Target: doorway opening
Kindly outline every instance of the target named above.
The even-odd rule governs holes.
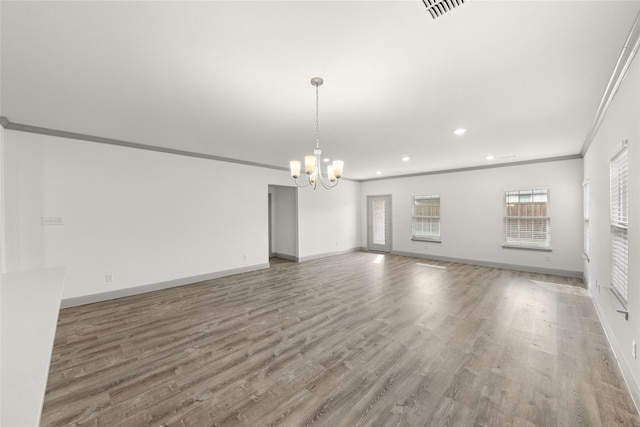
[[[269,259],[276,263],[280,260],[293,261],[298,261],[298,229],[297,192],[297,188],[284,186],[268,185],[268,212]]]

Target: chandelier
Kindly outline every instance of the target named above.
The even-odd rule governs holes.
[[[344,162],[340,160],[334,160],[332,165],[327,166],[326,178],[323,176],[321,168],[321,151],[319,145],[319,119],[318,96],[318,87],[323,84],[323,79],[319,77],[315,77],[311,79],[311,83],[316,89],[316,147],[312,155],[308,155],[304,157],[304,163],[305,167],[304,171],[307,176],[306,182],[300,183],[298,180],[301,170],[301,162],[297,160],[290,161],[291,175],[298,187],[302,187],[311,186],[314,190],[319,182],[324,188],[328,189],[336,186],[342,174]],[[325,159],[326,163],[330,160]]]

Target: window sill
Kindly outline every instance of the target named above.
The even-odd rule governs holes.
[[[441,243],[441,240],[424,239],[418,238],[412,238],[411,241],[422,242],[439,243]]]
[[[617,313],[623,314],[626,320],[628,321],[629,314],[627,306],[627,302],[622,298],[614,288],[611,283],[609,290],[610,289],[612,297],[612,304]]]
[[[541,247],[521,246],[503,244],[502,247],[506,249],[527,250],[545,252],[552,252],[552,250],[549,246],[549,248]]]

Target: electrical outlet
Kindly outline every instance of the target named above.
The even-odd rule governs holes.
[[[636,359],[637,357],[637,348],[636,341],[634,340],[632,340],[632,355],[633,359]]]
[[[62,217],[42,217],[42,225],[62,225],[64,224],[63,219]]]
[[[107,273],[106,275],[105,273],[105,282],[110,283],[108,282],[112,282],[113,278],[112,274],[111,273]]]

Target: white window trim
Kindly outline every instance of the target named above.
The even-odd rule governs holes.
[[[584,259],[588,262],[590,261],[589,257],[590,249],[591,232],[590,225],[590,191],[591,193],[590,185],[590,181],[587,179],[583,184],[583,255]]]
[[[437,218],[439,225],[439,232],[437,237],[425,237],[415,236],[415,219],[418,218],[415,214],[415,208],[416,198],[438,198],[438,206],[441,210],[441,198],[440,194],[421,194],[412,196],[412,209],[411,232],[411,240],[414,241],[424,242],[441,243],[441,215],[428,217],[420,216],[420,218]]]
[[[535,251],[552,252],[551,239],[551,220],[550,187],[529,187],[527,188],[507,189],[503,191],[502,199],[503,209],[503,242],[502,247],[508,249],[530,250]],[[543,217],[522,217],[531,219],[536,218],[540,219],[543,218],[547,220],[548,236],[548,245],[544,246],[534,245],[528,245],[524,243],[520,244],[516,242],[507,242],[507,218],[516,218],[507,216],[507,195],[509,192],[532,191],[538,191],[542,190],[546,191],[547,197],[547,215]]]
[[[628,253],[629,246],[628,241],[628,205],[629,181],[628,148],[625,140],[622,147],[610,160],[610,251],[610,280],[611,290],[626,310],[628,302],[628,266],[629,262]],[[624,177],[623,188],[619,185]],[[615,175],[618,171],[622,176]],[[616,162],[623,161],[622,165]],[[619,199],[624,196],[624,200]]]

